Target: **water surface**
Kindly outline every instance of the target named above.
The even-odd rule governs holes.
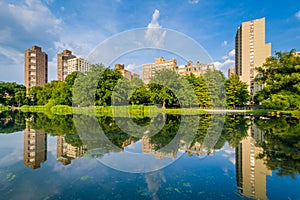
[[[110,117],[97,117],[97,122],[103,133],[97,133],[91,125],[83,132],[84,123],[78,128],[73,116],[65,116],[49,114],[41,114],[2,112],[0,118],[0,187],[1,199],[222,199],[245,199],[249,198],[272,199],[300,199],[298,188],[300,188],[300,129],[299,120],[287,117],[265,119],[257,116],[236,116],[232,115],[224,116],[226,122],[222,123],[222,117],[216,117],[209,115],[195,116],[182,123],[182,117],[175,115],[162,116],[165,124],[160,132],[154,135],[146,134],[128,134],[121,130],[116,121],[124,122],[124,119],[114,119]],[[132,118],[135,123],[141,126],[150,125],[152,118]],[[129,173],[123,171],[130,170],[148,170],[152,164],[160,169],[144,173]],[[191,127],[197,124],[195,133],[179,131],[181,126]],[[121,166],[122,171],[116,170],[116,166]],[[82,133],[88,133],[88,137],[82,137]],[[212,127],[222,127],[217,129]]]

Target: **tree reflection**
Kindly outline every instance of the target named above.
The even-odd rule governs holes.
[[[7,134],[22,131],[25,129],[25,119],[26,115],[23,115],[25,114],[18,111],[3,111],[5,112],[0,112],[0,133],[5,133]]]
[[[257,127],[265,132],[265,140],[258,143],[263,149],[263,153],[260,154],[259,157],[264,159],[266,164],[270,169],[274,170],[278,170],[278,176],[287,176],[296,177],[296,175],[300,173],[300,126],[299,119],[288,117],[282,117],[280,118],[272,118],[268,120],[256,119],[255,123]]]
[[[74,116],[70,115],[56,115],[44,113],[24,113],[17,111],[6,111],[0,113],[0,133],[11,133],[25,130],[25,119],[33,130],[42,130],[45,134],[49,134],[53,136],[62,136],[64,141],[74,147],[80,147],[86,144],[89,151],[101,148],[103,152],[98,152],[100,157],[109,152],[113,151],[115,152],[124,151],[124,148],[140,140],[145,142],[150,145],[146,152],[156,152],[161,155],[175,155],[178,151],[191,153],[205,148],[203,144],[209,135],[215,133],[209,129],[217,126],[220,122],[218,118],[214,115],[209,115],[187,116],[182,123],[182,116],[178,115],[171,115],[161,116],[166,119],[163,128],[155,135],[147,135],[147,133],[141,136],[123,132],[115,121],[117,120],[122,123],[128,123],[120,118],[116,119],[106,116],[98,116],[94,121],[88,117],[83,115],[77,116],[79,125],[74,123]],[[274,170],[278,170],[278,176],[286,175],[294,177],[300,172],[300,125],[299,120],[291,117],[284,117],[267,119],[263,119],[256,117],[252,126],[253,132],[251,136],[256,140],[256,145],[262,147],[263,151],[259,154],[258,158],[263,159],[268,168]],[[241,141],[248,136],[247,131],[251,125],[251,118],[240,115],[227,115],[220,136],[215,136],[216,142],[213,142],[212,149],[221,149],[227,141],[231,147],[238,147]],[[132,121],[140,126],[147,126],[152,122],[150,117],[143,118],[132,118]],[[80,134],[88,135],[87,141],[82,140],[86,137]],[[256,132],[263,132],[257,135]],[[194,125],[195,130],[191,129]],[[101,126],[101,131],[98,130]]]
[[[228,142],[231,147],[237,147],[244,138],[247,137],[247,130],[249,129],[250,123],[250,119],[242,115],[227,115],[225,119],[225,123],[223,128],[222,137],[224,137],[224,140]],[[224,146],[224,144],[219,144],[218,148]]]

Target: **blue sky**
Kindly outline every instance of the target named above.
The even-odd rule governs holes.
[[[300,1],[291,0],[281,1],[260,1],[256,0],[248,1],[233,0],[229,1],[221,0],[212,1],[208,0],[150,0],[146,1],[136,0],[74,0],[70,1],[54,0],[0,0],[0,81],[14,81],[22,84],[24,80],[24,50],[34,45],[40,46],[48,54],[49,68],[49,80],[56,80],[56,54],[64,49],[72,50],[77,56],[86,57],[99,44],[112,36],[121,32],[136,28],[159,27],[175,30],[184,34],[196,41],[205,49],[212,58],[218,68],[225,72],[230,67],[234,66],[234,39],[237,28],[242,22],[257,18],[266,17],[266,41],[272,43],[272,55],[276,51],[288,51],[294,48],[300,52]],[[121,59],[129,69],[140,70],[140,63],[153,61],[155,56],[159,56],[161,51],[143,52],[149,56],[145,60],[130,59]],[[163,54],[166,59],[171,59],[171,55]]]

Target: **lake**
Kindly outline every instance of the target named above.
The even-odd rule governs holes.
[[[68,115],[55,115],[51,113],[27,113],[7,111],[0,113],[0,199],[249,199],[300,199],[300,125],[299,120],[291,117],[267,117],[238,115],[203,115],[185,116],[160,114],[152,118],[140,116],[126,118],[106,116]]]

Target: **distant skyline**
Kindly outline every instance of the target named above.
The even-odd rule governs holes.
[[[163,1],[111,0],[82,1],[76,0],[69,1],[47,0],[27,0],[23,1],[11,0],[1,0],[0,5],[0,81],[6,81],[24,84],[24,50],[34,45],[40,46],[48,55],[48,81],[57,80],[57,67],[56,54],[65,49],[70,49],[75,55],[85,58],[100,43],[111,36],[130,29],[150,27],[159,27],[176,30],[192,38],[205,48],[214,61],[215,66],[226,74],[228,68],[234,66],[234,39],[237,29],[242,22],[264,17],[266,18],[266,42],[272,42],[272,55],[277,51],[289,51],[293,48],[300,52],[300,2],[291,0],[283,1],[241,1],[235,0],[231,1],[185,0]],[[123,62],[128,66],[136,71],[141,71],[140,63],[154,62],[155,56],[159,56],[159,52],[153,51],[152,53],[144,52],[145,58],[138,60],[121,57],[119,61]],[[166,53],[166,59],[172,59]],[[178,64],[185,64],[180,61]]]

